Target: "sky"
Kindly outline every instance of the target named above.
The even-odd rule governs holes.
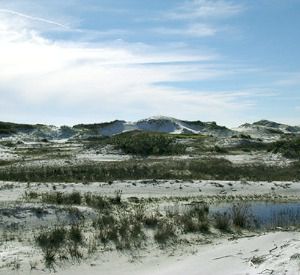
[[[79,123],[92,123],[121,119],[132,121],[152,116],[162,115],[188,120],[215,121],[219,124],[234,127],[243,123],[266,119],[300,126],[300,0],[149,0],[145,1],[137,0],[0,0],[0,120],[23,123],[40,123],[60,125],[73,125]]]

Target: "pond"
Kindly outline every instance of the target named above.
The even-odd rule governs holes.
[[[270,202],[249,202],[240,204],[240,207],[244,207],[247,205],[249,214],[252,220],[258,228],[259,227],[269,228],[280,227],[296,226],[300,225],[300,202],[290,202],[286,203]],[[218,212],[226,212],[230,213],[233,205],[233,203],[221,203],[219,204],[210,205],[210,213],[212,214]]]
[[[227,212],[230,215],[232,215],[232,209],[234,205],[238,208],[242,208],[246,211],[249,222],[252,227],[261,228],[265,228],[269,229],[279,227],[300,226],[300,202],[274,202],[257,201],[253,202],[228,202],[224,203],[208,204],[209,208],[209,216],[212,217],[218,212],[223,213]],[[180,204],[164,205],[161,209],[167,212],[171,212],[184,213],[189,211],[193,207],[198,207],[205,204],[201,203],[184,204]]]

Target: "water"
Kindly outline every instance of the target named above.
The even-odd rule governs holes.
[[[250,202],[246,203],[249,207],[249,213],[251,217],[252,222],[258,227],[271,228],[277,227],[300,226],[300,202],[279,203],[277,202]],[[219,203],[221,204],[210,205],[210,213],[212,214],[218,212],[226,212],[230,213],[233,203]]]
[[[254,202],[244,202],[240,203],[241,207],[247,206],[248,219],[251,226],[258,228],[265,228],[269,229],[279,227],[300,226],[300,202],[270,202],[256,201]],[[209,214],[212,218],[215,212],[219,212],[221,213],[228,212],[230,215],[233,205],[239,203],[229,202],[225,202],[227,203],[209,204]],[[171,213],[182,213],[188,212],[191,208],[197,206],[190,204],[174,204],[161,207],[164,211]]]

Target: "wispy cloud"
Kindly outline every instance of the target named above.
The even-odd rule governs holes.
[[[207,37],[216,35],[218,31],[216,28],[205,24],[193,24],[179,28],[170,28],[162,27],[153,29],[153,31],[160,34],[169,35],[189,36],[196,37]]]
[[[294,72],[290,73],[284,72],[282,72],[277,76],[278,80],[274,83],[277,85],[282,86],[299,86],[300,84],[300,72]]]
[[[188,1],[166,14],[166,18],[170,19],[179,20],[209,19],[220,19],[229,17],[240,13],[244,10],[244,6],[240,4],[234,3],[232,1],[222,0],[191,0],[193,1]]]
[[[118,118],[133,119],[160,114],[188,119],[214,120],[226,124],[240,124],[246,118],[245,111],[254,109],[258,98],[273,95],[270,91],[259,89],[244,89],[237,85],[235,89],[210,89],[204,84],[243,73],[248,75],[254,72],[248,66],[234,65],[224,61],[221,54],[211,51],[194,48],[184,41],[185,36],[205,38],[217,35],[223,28],[218,22],[210,20],[232,16],[242,11],[242,7],[231,2],[221,0],[211,1],[188,1],[168,14],[169,19],[182,19],[178,23],[150,29],[158,34],[180,36],[181,46],[172,40],[158,43],[127,42],[117,39],[98,39],[106,37],[126,35],[129,31],[115,28],[101,30],[85,29],[86,26],[69,27],[73,24],[61,23],[49,14],[53,21],[43,17],[34,16],[14,11],[20,9],[0,10],[0,96],[0,119],[13,120],[21,118],[36,122],[61,123],[70,123],[100,121]],[[55,39],[48,35],[49,29],[69,34],[73,32],[70,39]],[[199,83],[198,87],[189,89],[187,83],[195,81]]]
[[[244,11],[246,7],[240,3],[235,2],[228,0],[188,0],[160,14],[159,17],[153,17],[156,23],[161,22],[168,23],[152,29],[153,32],[164,35],[173,36],[201,38],[209,37],[213,37],[225,32],[235,33],[239,33],[236,28],[227,24],[225,20],[233,16],[238,15]],[[174,27],[174,22],[176,23]],[[218,21],[222,20],[222,22]]]
[[[31,110],[27,115],[43,110],[46,114],[59,113],[70,117],[68,123],[83,121],[86,114],[94,113],[94,119],[104,120],[116,118],[126,118],[141,117],[159,114],[178,116],[178,109],[182,110],[180,116],[189,119],[209,119],[228,118],[235,119],[235,113],[251,107],[253,103],[250,99],[250,95],[239,91],[233,92],[193,91],[157,85],[160,81],[173,83],[183,81],[216,79],[221,76],[230,73],[229,69],[224,70],[219,68],[214,63],[217,57],[211,54],[186,52],[173,48],[157,49],[153,46],[136,43],[85,43],[73,41],[52,41],[42,36],[39,32],[24,28],[19,29],[6,21],[0,23],[0,67],[4,69],[0,76],[1,102],[7,102],[0,109],[0,116],[11,118],[22,112],[23,107]]]
[[[55,21],[50,20],[45,18],[33,16],[16,11],[8,9],[0,9],[0,13],[8,14],[11,15],[16,16],[29,20],[36,21],[48,24],[53,25],[60,27],[64,29],[69,29],[69,27],[68,26]]]

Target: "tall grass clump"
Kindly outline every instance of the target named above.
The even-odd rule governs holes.
[[[85,193],[84,196],[85,202],[87,206],[100,210],[110,209],[111,207],[111,205],[108,199],[108,198],[105,197],[100,195],[94,195],[90,193]]]
[[[84,256],[79,250],[85,245],[84,236],[80,227],[75,225],[68,229],[65,227],[61,227],[42,231],[35,237],[35,241],[38,247],[42,250],[44,259],[45,266],[49,269],[54,269],[55,266],[59,261],[71,259],[79,260]]]
[[[98,231],[97,237],[105,247],[106,245],[113,244],[117,250],[128,250],[134,248],[140,248],[146,239],[146,236],[144,232],[143,220],[142,220],[140,215],[138,215],[133,211],[128,212],[124,211],[120,211],[119,213],[113,213],[110,211],[103,211],[93,223],[93,227]]]
[[[245,203],[236,203],[238,204],[233,204],[233,205],[230,211],[231,213],[230,212],[232,219],[233,225],[239,228],[249,228],[251,225],[251,221],[252,215],[250,205],[249,205]]]
[[[226,212],[222,213],[220,212],[218,212],[214,214],[215,227],[221,231],[226,232],[230,232],[231,220],[231,216],[230,214]]]
[[[41,200],[45,203],[55,204],[62,205],[81,205],[82,201],[82,198],[80,193],[76,191],[75,191],[71,193],[55,192],[50,192],[42,193]]]
[[[163,219],[161,220],[160,220],[155,231],[154,235],[154,239],[159,245],[163,247],[175,240],[176,240],[177,236],[176,231],[176,227],[173,223],[168,220]]]
[[[209,218],[208,220],[209,209],[208,205],[204,204],[200,204],[202,205],[193,205],[185,212],[179,215],[178,220],[181,225],[182,225],[184,233],[197,233],[195,232],[208,233],[209,231]]]

